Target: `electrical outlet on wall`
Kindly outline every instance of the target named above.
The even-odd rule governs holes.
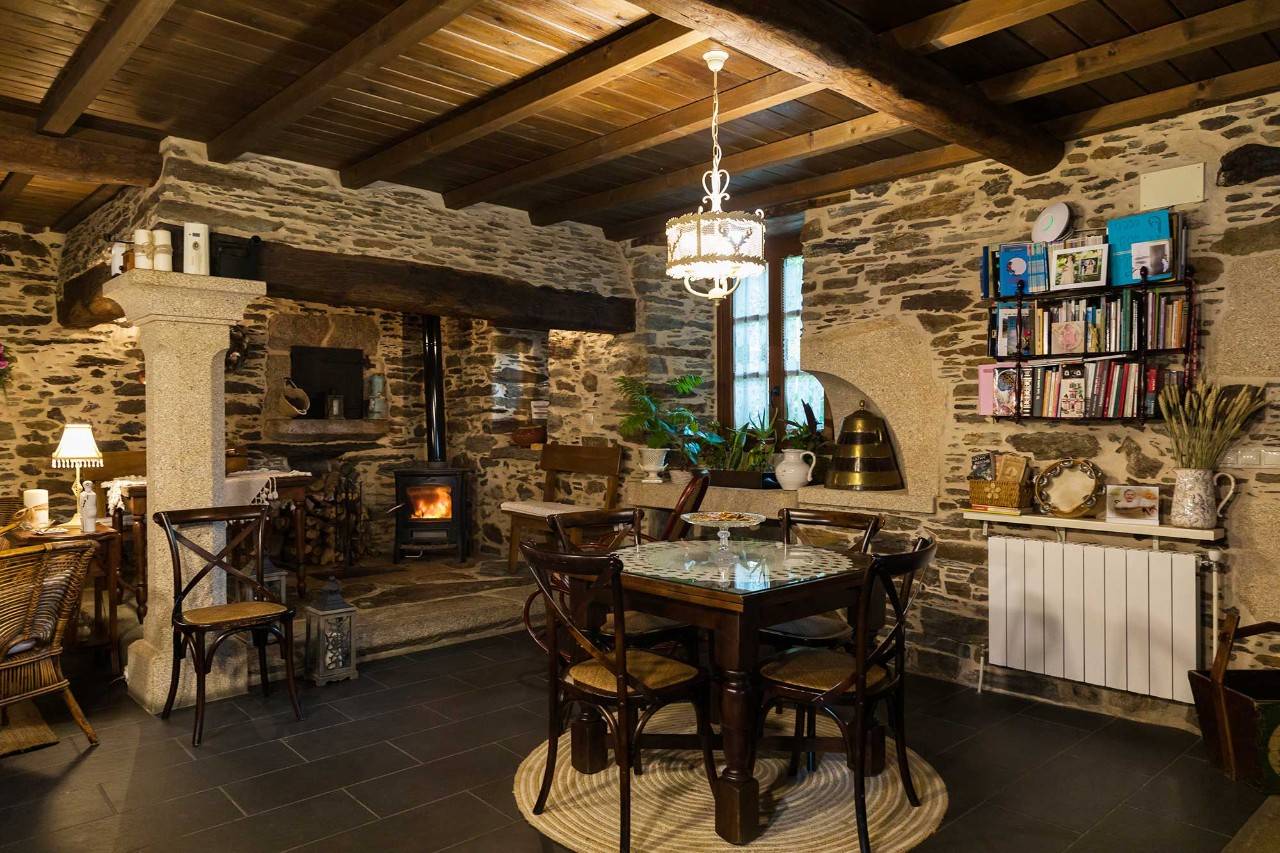
[[[1232,448],[1224,453],[1220,462],[1221,467],[1232,468],[1240,467],[1239,454],[1239,450]]]
[[[1274,448],[1262,448],[1262,467],[1269,468],[1280,468],[1280,449]]]
[[[1239,449],[1239,459],[1238,466],[1244,468],[1258,468],[1262,466],[1262,449],[1258,447],[1248,447]]]

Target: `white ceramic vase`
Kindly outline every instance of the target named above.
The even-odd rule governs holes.
[[[774,472],[782,489],[791,490],[799,489],[809,483],[816,463],[816,455],[810,451],[798,449],[786,449],[781,451],[783,458],[775,467]],[[804,461],[807,455],[808,462]]]
[[[664,468],[668,450],[664,448],[651,448],[645,447],[640,449],[640,464],[648,475],[641,482],[648,483],[662,483],[661,474]]]
[[[688,469],[677,469],[673,468],[668,471],[668,476],[672,484],[684,487],[692,480],[693,472]]]
[[[1208,469],[1179,469],[1174,469],[1175,483],[1169,522],[1171,526],[1198,529],[1210,529],[1216,527],[1218,519],[1236,490],[1236,482],[1233,476],[1224,472],[1215,473]],[[1218,478],[1225,478],[1229,484],[1227,494],[1220,502],[1217,498],[1216,489]]]

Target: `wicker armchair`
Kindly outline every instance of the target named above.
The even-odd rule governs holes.
[[[0,551],[0,711],[4,711],[8,705],[49,693],[61,692],[71,714],[92,745],[98,743],[97,735],[82,713],[61,670],[62,638],[79,606],[80,593],[97,545],[92,542],[64,542]]]

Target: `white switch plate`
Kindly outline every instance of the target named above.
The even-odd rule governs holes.
[[[1268,468],[1280,468],[1280,449],[1268,448],[1262,449],[1262,466]]]
[[[1232,448],[1224,453],[1221,462],[1222,467],[1234,468],[1239,467],[1239,450]]]
[[[1262,466],[1262,449],[1258,447],[1248,447],[1240,449],[1238,466],[1244,468],[1257,468]]]
[[[1198,203],[1204,200],[1205,164],[1201,162],[1183,166],[1170,168],[1154,172],[1144,173],[1139,176],[1139,210],[1150,210],[1182,204]]]

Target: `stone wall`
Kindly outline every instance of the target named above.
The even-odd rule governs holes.
[[[1051,201],[1068,200],[1083,227],[1095,227],[1138,208],[1138,174],[1193,162],[1205,161],[1209,185],[1204,203],[1186,206],[1205,328],[1203,373],[1219,382],[1248,381],[1266,385],[1271,405],[1251,429],[1249,444],[1280,446],[1280,209],[1280,177],[1234,186],[1213,186],[1223,155],[1247,143],[1280,145],[1280,95],[1271,95],[1070,143],[1063,164],[1048,174],[1027,178],[991,160],[870,187],[808,214],[805,229],[805,334],[889,319],[918,326],[931,340],[930,364],[909,366],[939,377],[949,392],[944,429],[935,446],[942,473],[936,513],[893,515],[891,527],[901,532],[927,527],[941,538],[940,557],[915,611],[912,642],[917,668],[974,682],[986,631],[985,541],[977,525],[963,521],[969,454],[989,449],[1027,453],[1042,465],[1067,455],[1095,459],[1112,482],[1172,482],[1168,437],[1161,426],[996,423],[977,415],[977,369],[986,359],[987,313],[977,300],[980,245],[1027,238],[1037,213]],[[1274,522],[1280,515],[1280,471],[1240,470],[1241,492],[1228,512],[1229,567],[1222,604],[1240,608],[1246,621],[1280,617],[1280,577],[1275,573]],[[1044,693],[1071,701],[1099,701],[1101,691],[1047,679],[997,673],[997,682],[1019,690]],[[872,370],[901,374],[906,351],[848,352]],[[1254,663],[1280,664],[1280,645],[1256,645]],[[1118,705],[1132,704],[1125,695],[1108,697]],[[1139,544],[1108,536],[1110,544]]]
[[[71,470],[51,468],[51,457],[66,421],[92,422],[100,449],[107,453],[142,448],[144,397],[141,354],[132,331],[110,324],[87,330],[64,330],[56,320],[57,275],[63,237],[50,231],[29,231],[14,223],[0,222],[0,342],[17,361],[6,396],[0,396],[0,495],[18,496],[24,488],[48,488],[54,514],[65,516],[72,512]],[[91,468],[84,476],[94,479]]]

